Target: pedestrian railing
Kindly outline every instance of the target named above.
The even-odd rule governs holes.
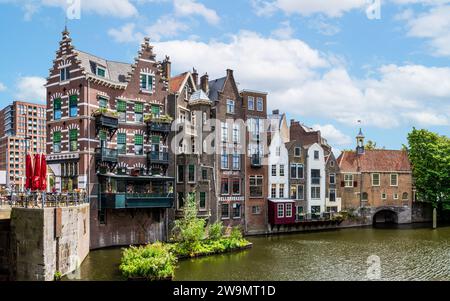
[[[88,203],[88,198],[85,192],[74,192],[72,193],[28,193],[30,194],[22,193],[14,194],[1,197],[1,203],[2,207],[34,208],[44,208],[77,206],[83,204]]]

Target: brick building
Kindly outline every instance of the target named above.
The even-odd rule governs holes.
[[[357,209],[364,207],[369,207],[374,208],[386,206],[411,207],[413,198],[412,172],[407,152],[400,150],[366,150],[364,147],[364,136],[361,130],[357,137],[357,141],[358,145],[356,151],[344,151],[337,160],[340,170],[338,182],[339,183],[342,197],[342,206],[344,210]]]
[[[195,193],[198,201],[198,216],[214,223],[217,219],[217,213],[216,186],[214,174],[216,170],[215,161],[215,156],[211,149],[211,143],[205,142],[212,133],[212,126],[210,126],[212,103],[206,93],[208,84],[207,77],[202,77],[203,89],[198,84],[198,74],[194,69],[193,73],[186,72],[170,79],[170,94],[168,100],[168,113],[175,118],[175,128],[170,137],[172,150],[177,158],[170,162],[170,169],[174,170],[176,175],[176,217],[181,216],[184,203],[189,194]]]
[[[245,231],[249,234],[258,234],[267,232],[268,214],[268,205],[267,201],[268,187],[268,177],[267,154],[268,150],[267,143],[267,93],[249,90],[243,90],[241,93],[243,103],[244,119],[247,123],[245,139],[246,139],[247,151],[244,164],[245,180]]]
[[[168,168],[170,158],[167,142],[171,119],[166,115],[166,108],[170,75],[170,62],[168,58],[162,62],[156,61],[152,46],[147,38],[142,44],[133,64],[110,61],[79,50],[74,47],[68,31],[64,30],[47,82],[47,143],[48,163],[54,178],[56,191],[63,192],[79,189],[87,190],[90,202],[90,211],[91,249],[121,245],[140,244],[167,238],[169,212],[173,206],[174,177]]]
[[[6,171],[6,186],[14,185],[15,189],[23,191],[25,182],[25,157],[27,152],[33,154],[40,153],[46,153],[46,106],[27,102],[15,101],[0,111],[0,170]]]
[[[288,151],[289,159],[289,183],[290,199],[295,200],[296,204],[296,216],[297,220],[303,220],[307,211],[306,191],[307,175],[305,172],[307,156],[307,150],[303,146],[301,142],[295,140],[287,143],[286,147]]]

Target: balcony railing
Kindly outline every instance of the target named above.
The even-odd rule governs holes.
[[[167,152],[160,152],[152,151],[147,154],[149,163],[152,164],[169,164],[169,153]]]
[[[118,163],[118,150],[114,149],[102,148],[98,148],[95,150],[96,158],[97,160],[102,162],[117,163]]]
[[[254,167],[258,168],[262,167],[262,159],[260,155],[252,155],[251,160],[251,166]]]
[[[118,117],[112,116],[110,116],[106,114],[100,114],[100,113],[95,117],[96,119],[96,126],[102,128],[113,129],[117,129],[119,124],[119,120]]]
[[[169,133],[171,130],[171,124],[169,123],[151,122],[148,125],[150,132],[156,132],[165,133]]]
[[[173,193],[163,193],[141,194],[109,193],[111,194],[101,194],[101,207],[109,209],[119,209],[160,208],[172,208],[174,201],[174,197]]]

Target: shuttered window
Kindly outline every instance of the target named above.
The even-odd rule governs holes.
[[[138,145],[143,145],[143,135],[135,135],[135,144]]]
[[[152,136],[152,144],[160,144],[161,137],[159,136]]]
[[[56,143],[60,143],[61,141],[61,132],[57,131],[59,132],[54,132],[53,137],[53,142]]]
[[[124,101],[119,100],[117,103],[117,111],[120,112],[126,112],[127,106],[126,102]]]
[[[160,107],[158,106],[152,106],[152,114],[155,116],[159,116],[160,114]]]
[[[135,106],[135,113],[143,113],[144,107],[145,106],[141,103],[136,103]]]

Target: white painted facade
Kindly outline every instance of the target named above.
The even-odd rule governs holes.
[[[324,149],[317,143],[308,146],[308,152],[306,168],[307,180],[306,191],[307,209],[307,213],[312,213],[312,208],[320,205],[320,213],[326,212],[326,173],[324,153]],[[313,175],[313,170],[317,171],[321,174]],[[314,178],[313,176],[319,176]]]
[[[288,199],[289,197],[289,160],[288,151],[285,145],[285,141],[284,140],[278,131],[273,133],[270,146],[269,146],[268,169],[269,176],[268,199]],[[274,198],[272,194],[272,186],[276,187],[276,193]],[[274,176],[272,170],[276,168],[276,173]],[[282,176],[281,171],[284,170],[284,174]],[[281,188],[284,184],[284,189]],[[282,193],[279,193],[281,189]]]

